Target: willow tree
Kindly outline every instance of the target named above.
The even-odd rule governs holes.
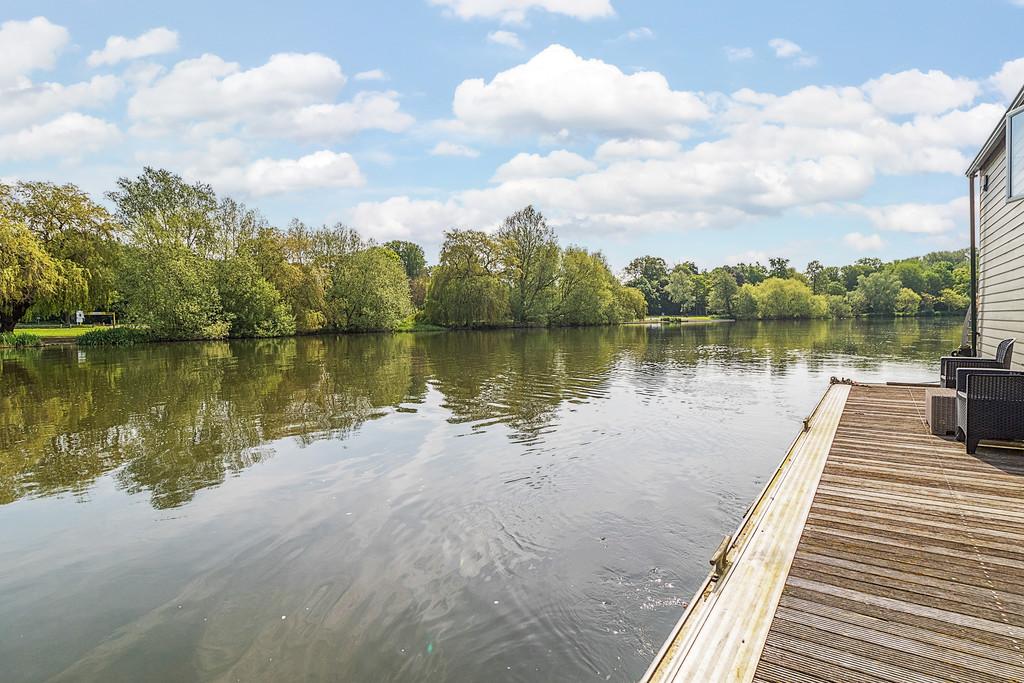
[[[509,311],[508,289],[501,278],[499,248],[495,240],[485,233],[473,230],[453,230],[446,232],[438,265],[433,269],[425,303],[426,320],[440,325],[462,327],[491,326],[507,322]]]
[[[83,269],[69,261],[52,257],[45,249],[40,241],[25,225],[0,216],[0,332],[11,332],[31,307],[40,310],[66,310],[86,299],[88,288]]]
[[[402,261],[392,250],[381,247],[370,247],[354,254],[342,261],[331,273],[331,285],[327,292],[328,321],[336,328],[347,331],[395,330],[413,314],[413,307],[411,303],[408,280]]]
[[[83,276],[87,284],[86,297],[81,296],[82,291],[76,287],[51,300],[51,309],[39,313],[65,313],[73,307],[87,305],[103,308],[110,302],[116,283],[116,253],[119,247],[114,239],[115,225],[109,213],[75,185],[33,181],[21,181],[12,186],[0,186],[0,215],[27,228],[46,252],[69,273],[68,267],[74,265],[81,270],[64,283],[74,285],[75,278]],[[67,303],[67,308],[59,309],[61,299]]]

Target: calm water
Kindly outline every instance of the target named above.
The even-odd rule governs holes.
[[[959,342],[959,322],[908,321],[721,324],[669,329],[633,328],[328,337],[250,342],[145,346],[124,350],[49,349],[0,355],[0,659],[4,681],[336,680],[340,681],[633,680],[642,673],[706,571],[708,555],[735,525],[834,374],[869,380],[935,380],[936,358]]]

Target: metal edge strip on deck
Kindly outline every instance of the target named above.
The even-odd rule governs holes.
[[[740,523],[727,554],[729,563],[724,575],[715,580],[714,571],[708,575],[642,679],[642,683],[661,683],[667,681],[730,681],[749,683],[752,679],[781,595],[809,510],[850,390],[849,386],[838,384],[830,387],[805,422],[805,429],[795,439],[779,467]]]

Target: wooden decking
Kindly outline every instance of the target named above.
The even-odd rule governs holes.
[[[675,638],[691,638],[690,650],[669,646],[648,674],[652,680],[805,683],[827,681],[864,683],[1024,681],[1024,452],[983,447],[972,457],[961,444],[931,436],[923,419],[923,388],[855,385],[849,391],[795,547],[767,632],[758,633],[756,615],[727,614],[737,635],[729,641],[704,640],[718,651],[702,651],[698,625],[681,623]],[[738,547],[736,564],[711,592],[738,590],[728,580],[743,561]],[[714,619],[715,606],[700,594],[694,600],[708,607],[703,619]],[[775,496],[778,500],[800,493],[783,487]],[[761,592],[772,590],[769,576]]]

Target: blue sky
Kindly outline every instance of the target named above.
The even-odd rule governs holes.
[[[625,2],[621,0],[409,0],[402,3],[179,1],[173,3],[4,1],[0,10],[0,178],[71,181],[98,195],[146,164],[170,168],[257,207],[279,226],[296,216],[311,224],[345,222],[371,238],[418,240],[433,255],[447,227],[493,228],[510,211],[532,202],[547,215],[564,241],[603,250],[616,268],[645,252],[706,265],[783,255],[801,266],[813,257],[837,265],[861,256],[900,257],[966,244],[966,165],[1024,79],[1024,1],[920,2]]]

